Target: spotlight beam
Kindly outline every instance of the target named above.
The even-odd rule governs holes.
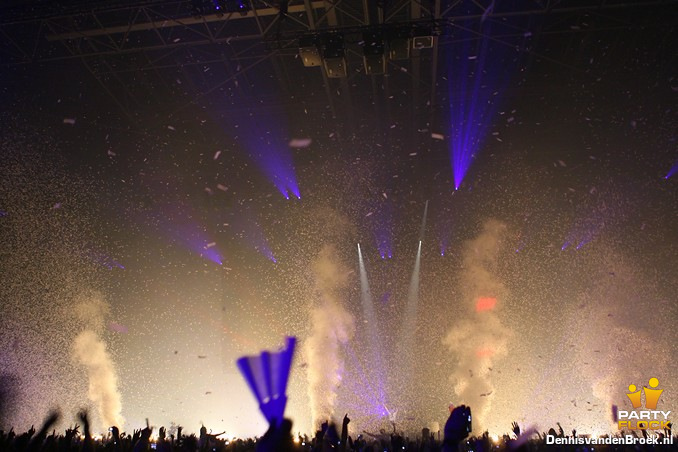
[[[428,199],[425,203],[424,215],[423,216],[422,223],[420,228],[419,239],[420,242],[423,241],[425,233],[427,216],[428,206],[429,202]]]
[[[412,274],[408,292],[407,302],[403,326],[401,348],[401,356],[405,357],[407,362],[411,363],[414,358],[412,352],[417,324],[418,308],[419,281],[421,250],[423,238],[425,231],[428,206],[428,199],[426,202],[419,235],[418,249],[414,269]]]
[[[414,269],[412,274],[408,292],[407,302],[402,332],[401,353],[404,362],[410,362],[414,359],[413,350],[414,341],[416,333],[418,310],[418,301],[420,278],[420,264],[422,241],[420,240],[418,245],[418,249]],[[413,370],[409,369],[410,373]]]
[[[367,322],[367,332],[369,345],[374,362],[373,370],[377,372],[376,379],[379,385],[379,393],[383,394],[382,386],[385,376],[383,370],[380,341],[376,331],[377,324],[375,312],[365,266],[361,250],[359,243],[358,246],[361,287],[361,299],[364,317]]]

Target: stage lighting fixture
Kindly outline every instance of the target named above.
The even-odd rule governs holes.
[[[432,48],[433,46],[433,41],[434,37],[429,35],[430,36],[415,36],[413,39],[413,48],[417,49]]]
[[[363,57],[366,74],[384,74],[386,67],[386,61],[384,53],[384,42],[382,34],[376,31],[369,31],[364,33],[363,34],[363,49],[364,55]]]
[[[306,36],[299,39],[299,54],[305,67],[313,67],[322,65],[322,60],[318,46],[318,40],[316,36]]]
[[[238,12],[244,16],[251,10],[251,6],[248,0],[225,0],[225,10],[230,13]]]
[[[325,36],[325,46],[323,54],[323,60],[325,69],[328,77],[333,78],[341,78],[347,76],[347,65],[345,55],[344,40],[344,36],[340,34],[334,33]]]
[[[411,45],[410,32],[407,28],[393,31],[389,38],[389,58],[392,60],[402,60],[410,58],[410,49]]]
[[[209,14],[212,7],[210,0],[191,0],[192,14],[197,17],[201,16],[205,14]]]
[[[417,27],[413,32],[413,36],[412,40],[413,48],[417,49],[432,48],[434,43],[434,39],[432,31],[430,27]]]

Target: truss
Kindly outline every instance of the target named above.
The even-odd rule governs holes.
[[[67,9],[36,3],[34,8],[25,5],[0,7],[0,63],[4,68],[55,63],[82,65],[131,120],[134,110],[143,107],[141,97],[154,90],[156,98],[176,95],[180,83],[190,84],[195,91],[186,105],[171,108],[170,114],[207,99],[234,83],[244,90],[267,73],[275,79],[268,92],[257,92],[261,96],[298,98],[307,89],[324,91],[324,99],[317,99],[318,104],[328,103],[332,116],[347,114],[350,118],[355,102],[351,95],[351,85],[369,83],[375,96],[389,97],[392,86],[402,87],[402,80],[409,84],[413,120],[425,108],[431,116],[436,108],[439,58],[462,30],[507,46],[516,46],[528,36],[535,41],[555,36],[562,42],[593,33],[637,29],[638,18],[651,13],[662,15],[676,12],[676,2],[667,0],[599,0],[587,1],[529,0],[515,1],[479,0],[290,0],[283,15],[279,1],[249,0],[251,9],[245,13],[193,15],[191,1],[156,1],[72,2]],[[297,38],[305,34],[335,31],[357,33],[367,27],[387,27],[401,24],[429,26],[436,38],[432,49],[413,49],[410,61],[390,63],[389,76],[367,76],[360,73],[361,57],[358,47],[349,48],[350,74],[346,79],[328,80],[322,70],[303,68],[297,58]],[[530,57],[544,59],[573,71],[585,71],[569,60],[539,53],[530,45]],[[488,36],[479,25],[487,20],[493,23],[492,34]],[[141,81],[145,77],[154,77],[155,83]],[[157,79],[168,85],[163,88],[158,86]]]

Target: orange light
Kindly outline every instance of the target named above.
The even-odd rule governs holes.
[[[479,312],[488,311],[494,309],[497,303],[497,299],[493,297],[478,297],[476,305],[476,311]]]
[[[481,348],[476,351],[476,355],[479,357],[489,357],[493,355],[494,354],[494,350],[489,348]]]

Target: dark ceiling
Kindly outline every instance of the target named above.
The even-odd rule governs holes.
[[[214,14],[209,2],[198,14],[195,1],[73,2],[4,2],[0,10],[0,55],[7,89],[20,93],[27,85],[34,94],[37,86],[77,80],[75,74],[87,74],[82,83],[91,84],[113,106],[108,113],[134,125],[154,118],[162,123],[207,108],[229,119],[255,104],[243,105],[242,99],[256,99],[257,108],[277,114],[289,108],[302,106],[307,115],[321,114],[326,120],[344,118],[350,132],[353,119],[367,114],[387,125],[397,116],[421,128],[437,121],[448,87],[444,82],[461,45],[479,46],[484,41],[520,56],[522,68],[513,81],[509,95],[534,95],[552,87],[554,78],[591,82],[604,78],[609,85],[649,74],[646,65],[629,57],[641,55],[653,64],[651,71],[662,77],[675,68],[674,25],[670,17],[678,13],[678,2],[663,0],[568,1],[350,0],[290,0],[285,16],[278,1],[251,0],[249,12]],[[389,61],[384,75],[366,75],[362,59],[361,31],[386,29],[397,25],[435,36],[433,48],[413,49],[408,60]],[[349,70],[347,78],[329,79],[321,68],[304,68],[298,55],[298,38],[309,33],[344,32]],[[404,95],[408,102],[389,103],[396,93]]]

